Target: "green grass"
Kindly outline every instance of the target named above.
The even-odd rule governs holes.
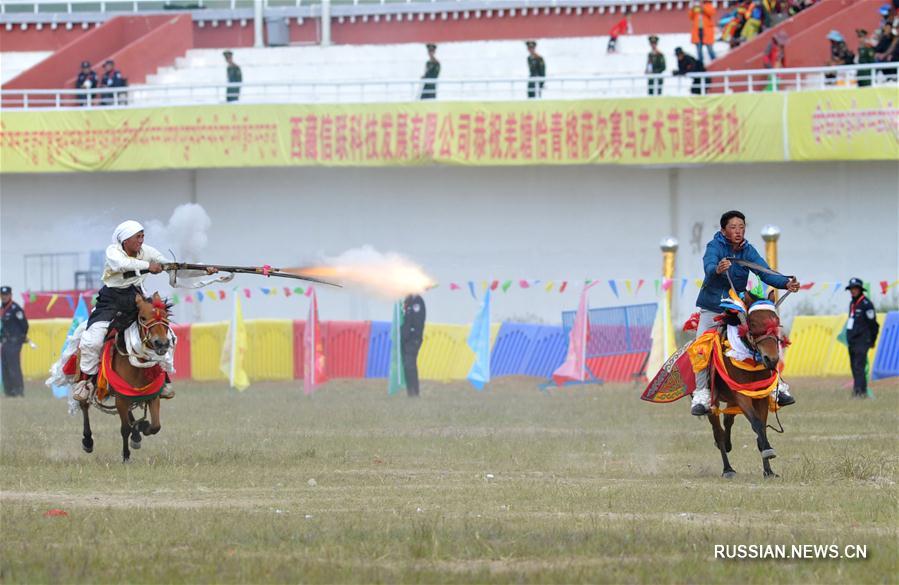
[[[686,400],[669,406],[643,403],[632,386],[588,386],[541,394],[534,380],[505,379],[480,394],[464,384],[425,384],[421,400],[387,396],[385,381],[334,381],[309,399],[297,384],[258,384],[241,394],[218,385],[181,384],[176,398],[163,405],[161,434],[145,438],[131,465],[122,465],[117,418],[93,412],[95,451],[89,455],[80,450],[81,422],[38,386],[27,387],[25,399],[0,399],[0,583],[485,582],[896,583],[899,574],[897,486],[899,391],[895,383],[876,386],[877,400],[854,402],[835,380],[796,380],[793,388],[799,402],[782,413],[787,434],[771,436],[779,479],[764,480],[754,438],[742,417],[735,423],[732,461],[739,477],[724,481],[708,422],[690,417]],[[826,544],[867,545],[867,560],[715,560],[714,544]],[[64,508],[68,517],[44,517],[50,508]]]

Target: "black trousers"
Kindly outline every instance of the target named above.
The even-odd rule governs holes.
[[[420,97],[421,100],[432,99],[436,99],[437,95],[437,88],[436,84],[427,83],[423,85]]]
[[[407,393],[408,396],[419,396],[419,378],[417,364],[417,358],[422,343],[422,339],[404,339],[402,342],[402,357],[406,383]]]
[[[663,83],[663,79],[649,79],[648,82],[648,95],[662,95]]]
[[[543,82],[531,81],[528,84],[528,98],[532,99],[541,97],[543,86]]]
[[[10,396],[24,396],[24,384],[20,358],[23,342],[19,341],[6,341],[0,347],[0,359],[2,359],[2,381],[5,395]]]
[[[858,396],[867,396],[867,380],[866,375],[868,348],[865,346],[850,344],[848,349],[851,369],[853,377],[853,395]]]

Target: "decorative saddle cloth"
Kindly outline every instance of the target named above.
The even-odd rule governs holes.
[[[152,399],[159,395],[165,383],[165,371],[158,365],[140,370],[142,376],[147,383],[140,387],[134,387],[117,374],[112,367],[112,363],[115,341],[112,339],[105,342],[102,354],[100,367],[97,382],[97,399],[104,400],[108,393],[139,401]]]
[[[692,393],[696,389],[695,373],[711,366],[732,390],[754,399],[768,397],[771,410],[777,407],[771,393],[778,387],[779,375],[776,371],[764,379],[747,383],[737,383],[729,373],[725,365],[726,359],[735,367],[745,371],[756,372],[766,370],[765,366],[756,362],[752,357],[747,357],[741,343],[721,339],[716,328],[704,333],[695,340],[684,345],[668,359],[641,395],[641,399],[651,402],[663,403],[672,402]],[[736,407],[731,406],[720,412],[737,414],[741,411]],[[717,397],[713,394],[713,404],[717,405]]]

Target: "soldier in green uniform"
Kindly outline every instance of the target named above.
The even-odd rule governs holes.
[[[422,79],[438,79],[441,66],[435,55],[437,46],[434,44],[426,44],[429,58],[426,64],[425,72]],[[422,89],[420,99],[435,99],[437,92],[437,84],[433,83],[424,83]]]
[[[856,33],[859,42],[858,49],[858,64],[873,63],[876,61],[874,48],[867,37],[868,33],[865,29],[856,29]],[[872,81],[872,70],[859,70],[856,72],[857,78],[857,83],[858,87],[866,87],[871,85]]]
[[[657,47],[659,38],[654,35],[650,35],[649,40],[651,49],[648,55],[646,70],[647,74],[660,74],[666,72],[666,61],[664,55]],[[648,81],[648,95],[662,95],[663,80],[660,78],[650,78]]]
[[[242,81],[242,73],[240,68],[233,60],[233,52],[229,50],[225,50],[223,55],[228,65],[227,70],[227,77],[229,85],[226,91],[226,101],[231,102],[238,101],[240,92],[240,84]]]
[[[545,82],[546,70],[544,58],[536,52],[536,41],[527,41],[526,44],[529,54],[527,60],[529,71],[529,75],[532,79],[528,84],[528,99],[540,98]]]

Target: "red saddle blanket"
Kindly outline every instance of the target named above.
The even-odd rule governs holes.
[[[104,344],[97,384],[98,396],[101,400],[110,392],[132,400],[149,400],[155,398],[160,392],[165,383],[165,371],[158,365],[140,370],[146,383],[140,387],[133,386],[116,373],[112,366],[112,360],[114,349],[114,340],[109,340]]]

